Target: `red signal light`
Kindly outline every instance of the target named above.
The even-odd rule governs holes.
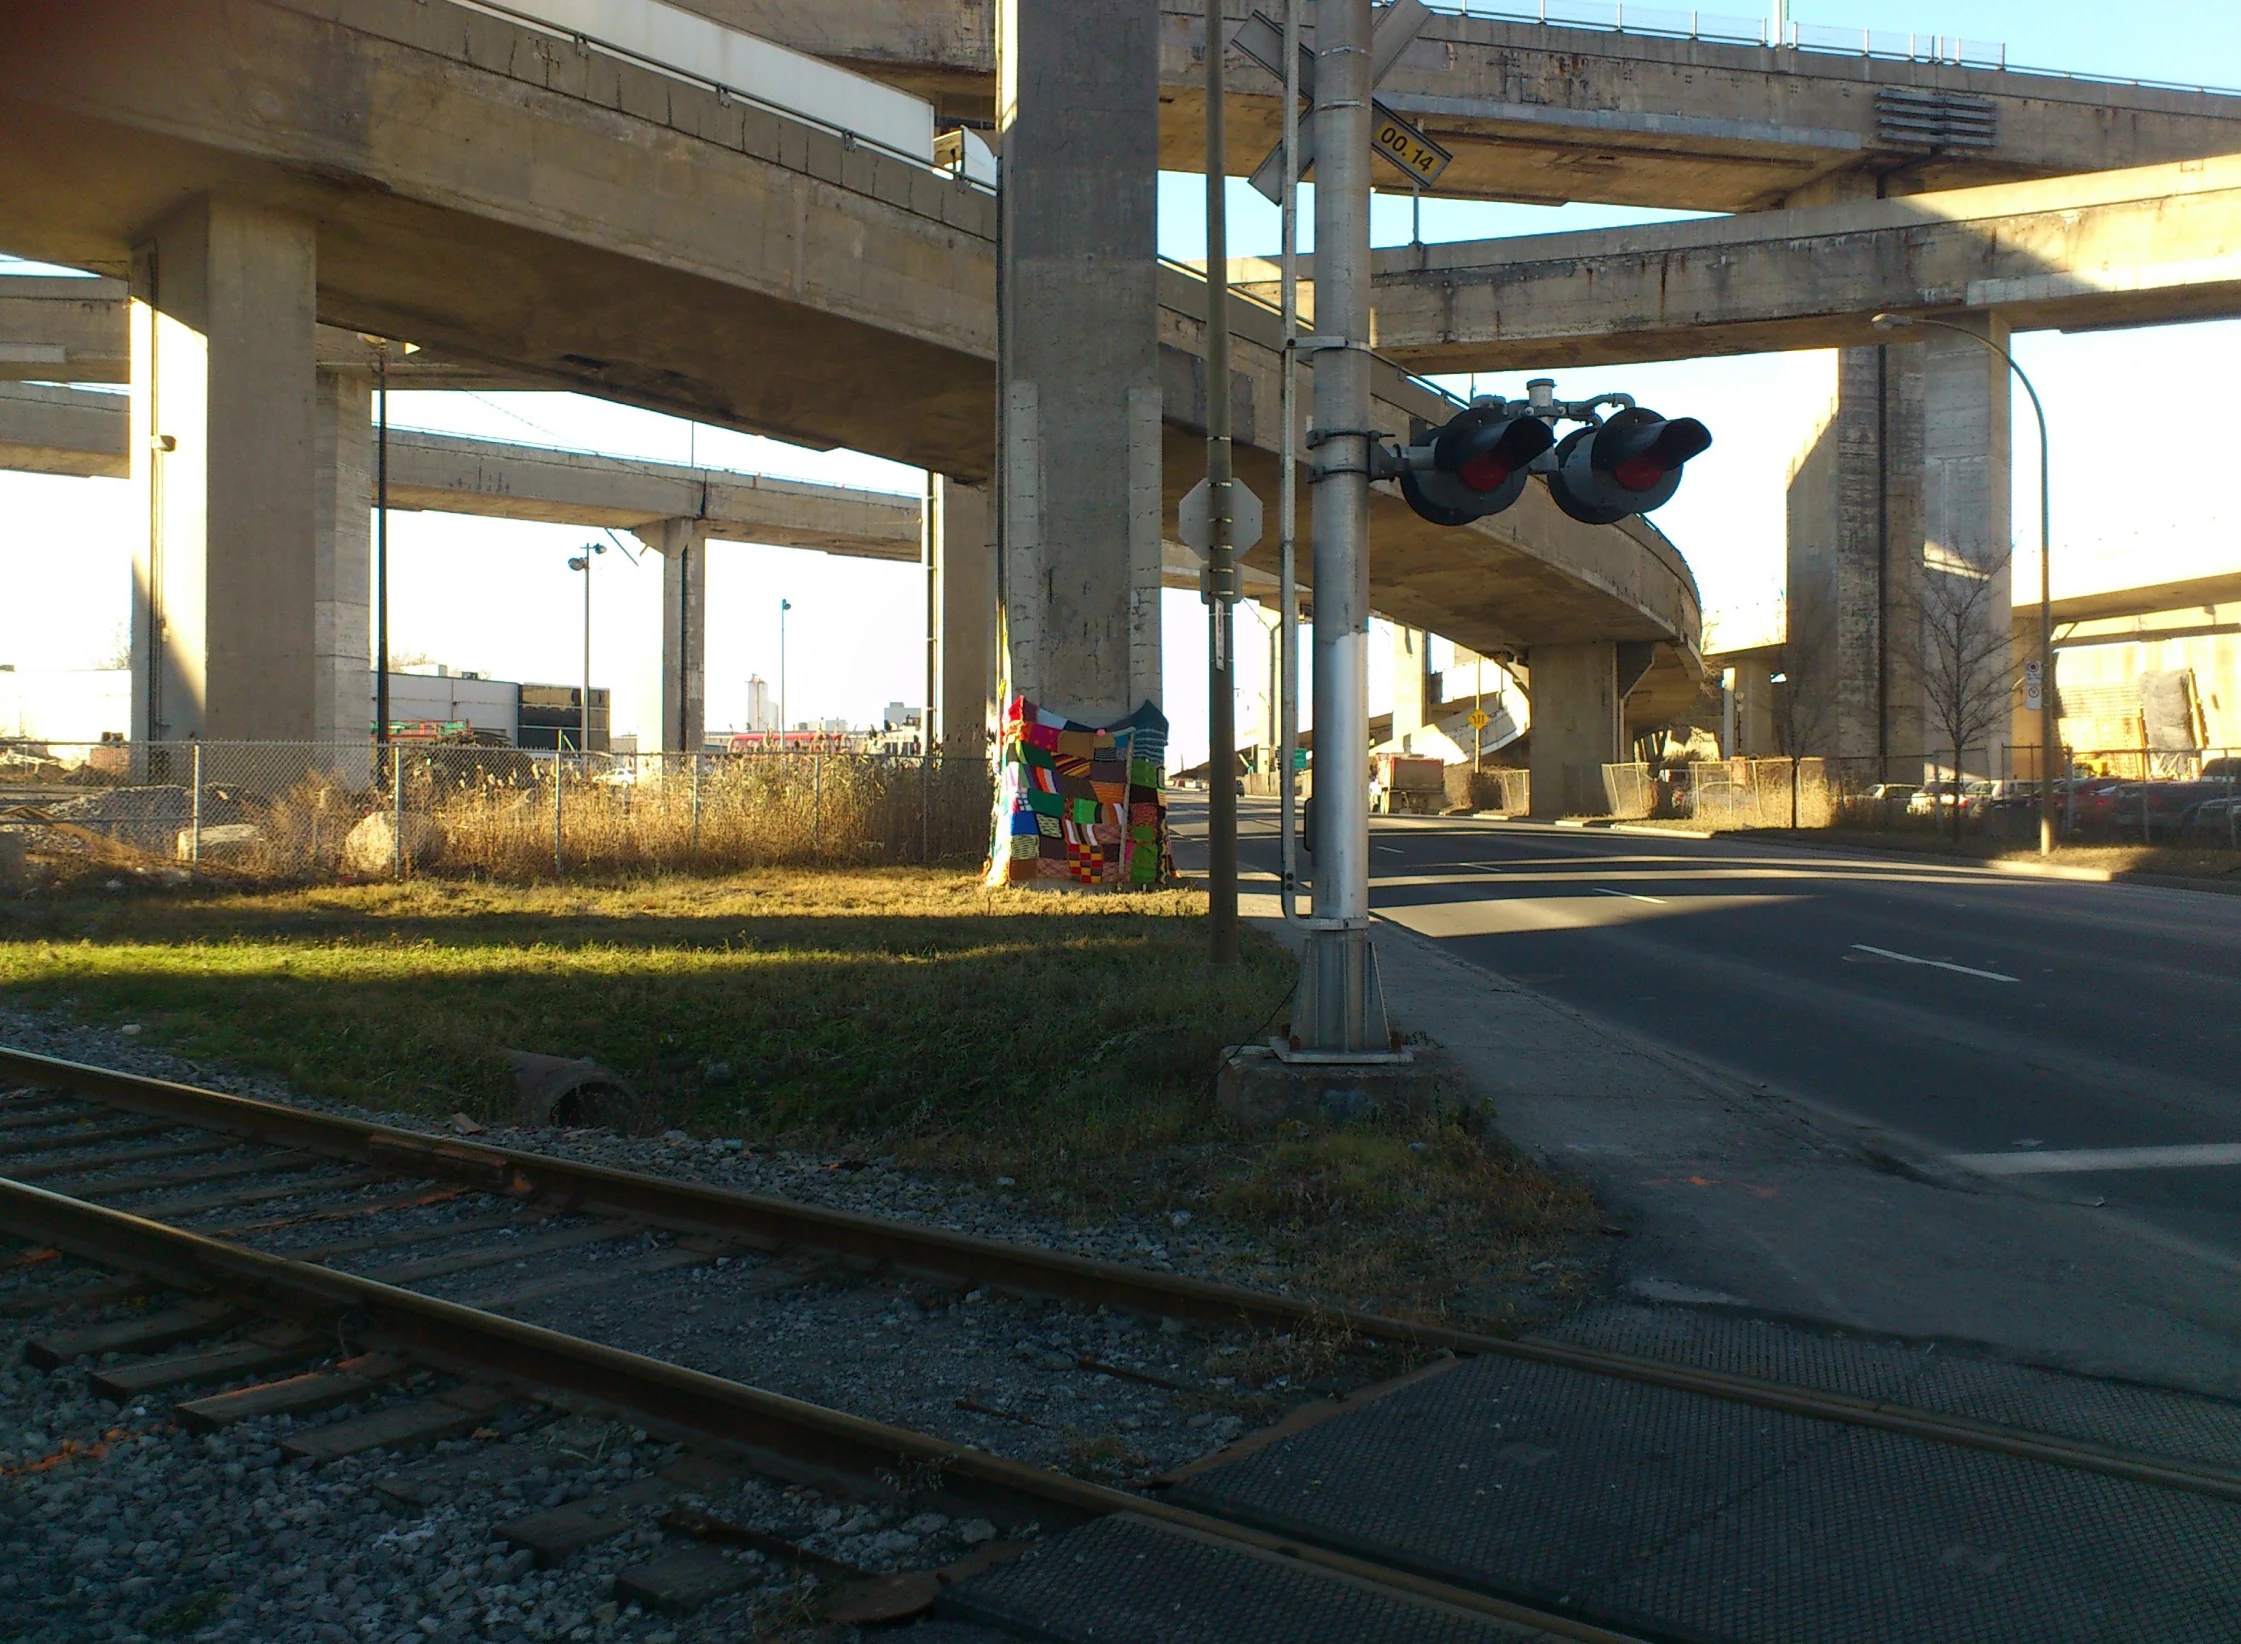
[[[1456,473],[1463,485],[1474,491],[1493,492],[1508,480],[1513,470],[1490,454],[1475,457],[1465,462]]]
[[[1621,486],[1632,491],[1646,491],[1657,485],[1664,477],[1667,471],[1665,465],[1652,455],[1638,455],[1621,461],[1611,470],[1611,477]]]

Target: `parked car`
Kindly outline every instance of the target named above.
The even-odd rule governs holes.
[[[2180,835],[2193,842],[2232,844],[2241,840],[2241,795],[2203,800],[2187,813],[2180,825]]]
[[[2121,783],[2108,791],[2101,826],[2121,836],[2141,836],[2151,839],[2176,837],[2192,814],[2202,803],[2227,798],[2226,783],[2168,779]]]
[[[2114,830],[2113,815],[2117,791],[2125,785],[2122,779],[2106,777],[2079,778],[2065,785],[2061,800],[2069,831],[2080,834],[2108,833]]]
[[[1958,802],[1957,784],[1949,781],[1938,781],[1919,787],[1910,795],[1907,805],[1908,814],[1918,816],[1941,815]]]

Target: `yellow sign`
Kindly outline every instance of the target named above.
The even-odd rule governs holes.
[[[1378,151],[1406,171],[1423,186],[1434,185],[1449,163],[1451,156],[1410,125],[1381,106],[1374,106],[1373,142]]]
[[[1490,722],[1490,718],[1483,710],[1474,709],[1468,717],[1468,723],[1475,730],[1483,730]]]

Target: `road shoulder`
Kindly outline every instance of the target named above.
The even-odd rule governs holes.
[[[1393,1025],[1439,1043],[1510,1142],[1555,1169],[1584,1181],[1627,1237],[1613,1263],[1614,1286],[1637,1299],[1729,1308],[1881,1335],[1948,1340],[2046,1366],[2241,1397],[2241,1276],[2219,1258],[2091,1207],[2020,1192],[1950,1171],[1932,1150],[1786,1092],[1730,1075],[1449,955],[1435,942],[1380,920],[1376,942]],[[1273,934],[1284,934],[1271,897],[1246,897],[1248,915]]]

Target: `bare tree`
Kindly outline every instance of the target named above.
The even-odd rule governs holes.
[[[2000,550],[1972,559],[1950,554],[1926,559],[1917,584],[1920,644],[1902,649],[1905,666],[1920,687],[1926,716],[1943,747],[1953,750],[1955,784],[1952,828],[1957,839],[1962,824],[1959,786],[1964,750],[1989,738],[2010,716],[2013,690],[2012,623],[2007,596],[2008,555]]]
[[[1800,765],[1803,759],[1824,748],[1836,715],[1831,662],[1835,651],[1834,612],[1825,602],[1813,602],[1804,611],[1790,606],[1776,686],[1771,697],[1771,721],[1776,743],[1790,767],[1790,825],[1793,830],[1799,826]]]

